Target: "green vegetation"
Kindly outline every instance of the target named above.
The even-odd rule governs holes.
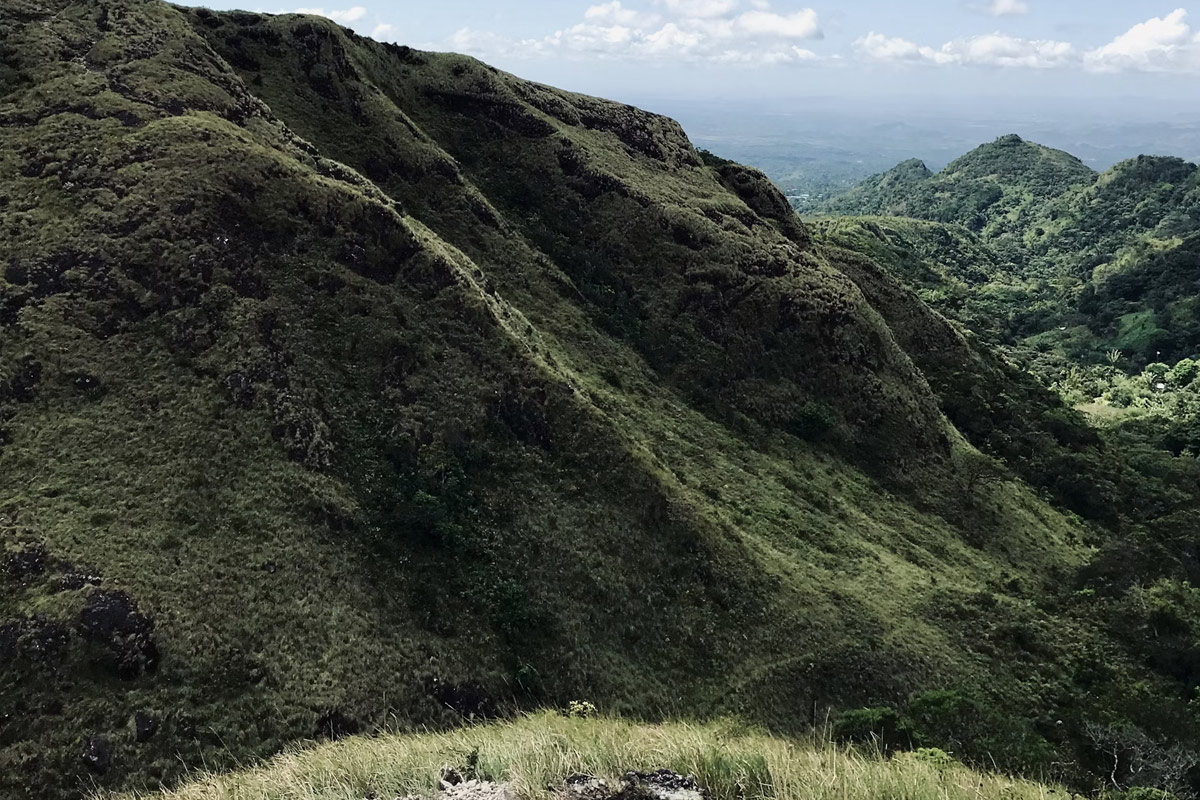
[[[527,83],[468,58],[374,43],[320,18],[182,9],[152,0],[13,2],[1,18],[0,120],[0,607],[0,795],[19,798],[72,798],[84,788],[155,790],[201,768],[220,770],[275,754],[296,740],[393,729],[435,729],[588,698],[600,712],[652,719],[733,715],[782,733],[800,733],[845,710],[891,708],[920,747],[937,747],[984,767],[1047,772],[1080,788],[1186,785],[1178,774],[1122,758],[1129,751],[1191,758],[1198,744],[1189,555],[1181,543],[1195,505],[1196,461],[1151,448],[1132,459],[1053,392],[938,313],[940,284],[987,282],[909,228],[907,245],[806,227],[762,173],[695,150],[675,122],[618,104]],[[976,238],[955,230],[945,241],[956,253],[986,253]],[[1112,554],[1136,551],[1137,576]]]
[[[1037,800],[1065,790],[968,770],[943,753],[926,749],[886,760],[810,739],[795,742],[729,723],[644,725],[610,719],[580,720],[539,713],[507,723],[468,727],[445,733],[357,738],[284,755],[255,770],[195,779],[166,797],[176,800],[272,800],[283,797],[299,800],[338,800],[376,796],[433,795],[442,769],[449,765],[467,777],[509,783],[519,800],[554,797],[566,778],[584,773],[616,784],[623,773],[664,768],[695,777],[715,800],[738,798],[792,800],[889,797],[901,800],[969,800]]]
[[[974,152],[939,176],[914,176],[902,193],[895,190],[896,175],[874,179],[829,206],[835,209],[922,216],[817,219],[813,227],[825,243],[870,254],[883,269],[914,287],[926,302],[1002,352],[1014,368],[1034,377],[1088,417],[1088,425],[1058,408],[1041,415],[1046,430],[1072,453],[1043,462],[1036,433],[1025,423],[981,436],[948,409],[948,415],[982,452],[998,456],[1025,481],[1051,492],[1060,502],[1112,530],[1099,544],[1099,553],[1078,573],[1074,594],[1059,596],[1064,614],[1084,612],[1103,622],[1112,638],[1188,688],[1153,713],[1191,727],[1198,641],[1193,604],[1197,572],[1191,536],[1196,520],[1198,401],[1194,301],[1196,166],[1175,159],[1142,157],[1085,180],[1068,178],[1047,159],[1016,158],[1016,169],[1002,170],[1001,150],[1042,151],[1008,137]],[[1082,735],[1091,741],[1091,766],[1155,776],[1146,782],[1188,795],[1195,756],[1180,750],[1180,736],[1150,742],[1115,720],[1083,724]],[[902,704],[850,713],[841,723],[849,732],[920,739],[920,724]],[[988,208],[1009,211],[978,215],[972,210],[981,186],[959,180],[964,162],[993,184]],[[1151,705],[1154,690],[1138,682],[1130,692]],[[901,207],[888,199],[906,194],[917,199]],[[1025,429],[1019,445],[1009,431]],[[989,733],[1004,728],[994,723],[984,726]]]
[[[934,174],[919,161],[906,161],[884,174],[870,178],[845,194],[832,199],[826,206],[829,212],[847,214],[891,214],[960,225],[993,241],[1004,243],[1028,227],[1028,221],[1040,214],[1047,203],[1076,187],[1093,183],[1097,175],[1076,158],[1066,153],[1022,140],[1018,135],[1008,135],[982,146],[949,164],[941,172]]]
[[[933,289],[949,296],[934,298],[935,305],[995,342],[1055,351],[1071,363],[1102,364],[1109,350],[1118,349],[1137,367],[1162,358],[1179,359],[1200,351],[1200,324],[1195,301],[1200,235],[1200,168],[1176,158],[1140,156],[1096,175],[1067,154],[1007,136],[973,151],[935,175],[905,163],[823,204],[825,213],[911,217],[970,229],[991,252],[982,258],[942,244],[941,239],[959,239],[965,232],[930,234],[928,228],[898,245],[905,248],[915,237],[942,254],[933,260],[954,259],[965,272],[984,272],[985,279],[964,287],[953,274]],[[910,221],[873,221],[877,225],[912,228]],[[854,222],[838,222],[832,225],[853,228]],[[839,230],[834,236],[863,236]]]

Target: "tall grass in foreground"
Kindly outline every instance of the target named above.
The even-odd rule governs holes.
[[[646,725],[611,719],[573,719],[547,712],[504,722],[437,733],[359,737],[281,755],[261,767],[237,773],[202,777],[165,795],[176,800],[362,800],[371,790],[384,800],[399,794],[433,795],[441,767],[474,768],[474,777],[512,782],[519,798],[545,798],[571,774],[582,773],[615,779],[626,771],[665,768],[696,776],[717,800],[852,800],[1042,800],[1065,791],[904,754],[887,760],[815,740],[800,742],[780,739],[731,723]]]

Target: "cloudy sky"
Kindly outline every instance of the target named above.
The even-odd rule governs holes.
[[[303,11],[325,15],[365,35],[422,48],[466,52],[519,75],[568,88],[612,96],[742,96],[762,98],[814,95],[864,96],[910,94],[974,97],[1122,97],[1200,103],[1200,6],[1194,19],[1186,8],[1150,0],[662,0],[356,0],[318,8],[266,7],[251,1],[239,5],[268,12]]]

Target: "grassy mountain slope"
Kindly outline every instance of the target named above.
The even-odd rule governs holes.
[[[519,295],[533,290],[534,247],[556,266],[556,291],[581,294],[594,323],[631,346],[652,369],[717,413],[734,412],[773,426],[793,426],[798,408],[836,398],[846,418],[844,430],[866,459],[942,448],[929,395],[912,390],[908,368],[865,316],[871,313],[844,278],[803,251],[806,233],[762,176],[742,175],[750,202],[711,178],[675,123],[602,101],[563,94],[513,80],[467,59],[395,55],[382,45],[360,43],[353,60],[341,35],[317,28],[310,32],[279,25],[268,29],[278,37],[310,43],[285,50],[283,60],[273,61],[271,48],[253,50],[262,92],[290,126],[344,162],[376,176],[400,203],[465,203],[463,192],[427,176],[417,186],[389,179],[410,169],[402,143],[411,134],[395,121],[408,117],[436,142],[514,228],[486,237],[442,207],[429,210],[438,233],[478,261],[495,263],[495,287],[532,315],[543,308],[558,320],[530,318],[553,334],[585,327],[575,320],[564,326],[549,298]],[[313,80],[302,54],[325,51],[347,68],[321,91],[295,91]],[[840,355],[863,348],[884,354],[883,370],[843,368]],[[926,421],[916,428],[892,424],[879,410],[900,402]],[[219,49],[246,36],[236,29],[203,26]],[[344,125],[330,126],[329,120],[346,120],[364,135],[347,136]],[[766,208],[755,209],[756,192],[765,193]],[[739,221],[747,204],[758,214]],[[796,261],[807,269],[787,270]]]
[[[199,765],[218,768],[274,752],[293,739],[388,726],[433,725],[586,696],[610,711],[644,714],[732,712],[792,730],[823,718],[825,709],[902,699],[923,689],[957,687],[988,707],[1025,707],[999,738],[974,738],[975,753],[1029,762],[1068,752],[1087,705],[1073,687],[1086,657],[1112,643],[1087,619],[1060,617],[1037,600],[1087,558],[1086,528],[1018,481],[977,481],[961,468],[977,455],[942,411],[953,405],[992,429],[1008,424],[986,396],[989,358],[865,255],[816,242],[761,173],[729,163],[705,163],[673,122],[635,109],[527,83],[468,59],[369,42],[323,19],[185,10],[142,0],[47,4],[18,0],[0,19],[5,44],[0,82],[0,476],[4,592],[0,597],[0,792],[13,797],[72,797],[88,786],[153,787]],[[1139,663],[1113,649],[1110,672],[1088,690],[1112,695]]]
[[[815,219],[811,226],[822,239],[830,244],[865,255],[887,268],[887,272],[903,284],[914,289],[924,302],[947,317],[961,322],[971,330],[991,340],[997,340],[1012,322],[996,315],[995,304],[987,304],[988,297],[1004,291],[1020,280],[982,239],[961,227],[900,216],[858,216]]]

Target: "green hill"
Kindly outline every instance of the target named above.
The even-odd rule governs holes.
[[[0,19],[0,237],[5,243],[0,281],[0,671],[0,794],[65,799],[90,788],[143,789],[271,754],[298,739],[396,727],[439,726],[587,697],[608,712],[643,716],[732,714],[794,732],[854,706],[874,706],[857,734],[903,710],[921,741],[946,744],[965,760],[1058,772],[1083,786],[1099,773],[1093,729],[1195,742],[1197,724],[1176,707],[1192,674],[1109,628],[1144,605],[1095,606],[1074,593],[1098,544],[1190,506],[1196,465],[1117,452],[1054,396],[963,334],[889,274],[878,253],[817,240],[760,172],[698,153],[675,122],[637,109],[526,82],[470,59],[371,42],[320,18],[188,10],[149,0],[13,2]],[[1129,763],[1118,779],[1176,786],[1180,779]]]
[[[831,214],[908,216],[962,226],[993,241],[1002,241],[1027,227],[1029,220],[1037,216],[1045,204],[1075,188],[1093,183],[1097,174],[1070,154],[1025,141],[1016,135],[1008,135],[979,147],[951,163],[936,174],[929,172],[920,161],[908,161],[879,176],[870,178],[845,194],[828,201],[823,210]]]
[[[977,149],[935,175],[922,175],[909,161],[825,204],[827,214],[904,216],[962,226],[978,234],[994,256],[969,258],[966,263],[991,271],[985,294],[966,304],[986,307],[965,320],[972,328],[1012,343],[1034,337],[1074,361],[1099,362],[1109,350],[1118,350],[1138,368],[1153,360],[1177,360],[1200,350],[1200,326],[1193,303],[1197,282],[1194,266],[1200,232],[1200,168],[1176,158],[1140,156],[1097,176],[1069,155],[1008,136]],[[941,258],[955,258],[949,250]]]

